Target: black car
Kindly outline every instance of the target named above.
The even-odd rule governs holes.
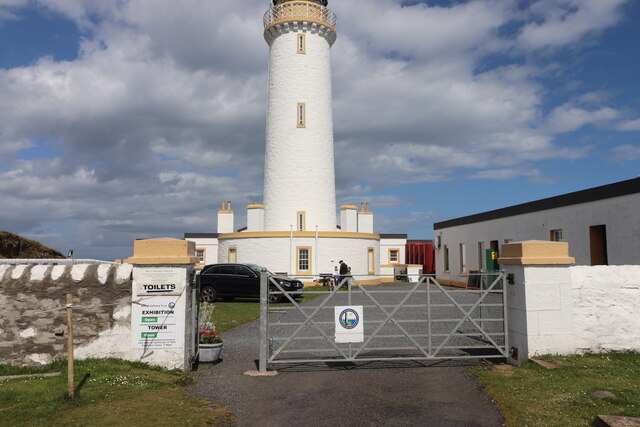
[[[212,264],[204,267],[198,277],[201,300],[208,302],[214,302],[219,298],[225,299],[242,298],[260,298],[260,276],[262,267],[254,264]],[[275,275],[269,272],[269,291],[279,291],[272,281],[276,281],[286,292],[302,291],[304,286],[301,281]],[[286,298],[283,294],[268,294],[269,303],[277,303]],[[295,294],[291,297],[297,297],[301,294]]]

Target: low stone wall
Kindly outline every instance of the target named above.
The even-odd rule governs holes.
[[[571,272],[573,301],[573,325],[576,350],[582,352],[593,352],[631,350],[640,350],[640,317],[637,312],[640,305],[640,266],[575,266],[570,268]]]
[[[102,346],[102,351],[95,346],[99,338],[104,339],[106,334],[111,341],[130,340],[131,293],[132,285],[131,276],[132,266],[127,264],[86,264],[64,265],[40,264],[36,265],[4,263],[0,265],[0,357],[0,363],[20,364],[47,364],[55,358],[66,354],[67,327],[66,322],[66,294],[71,293],[74,298],[74,345],[76,355],[80,358],[94,356],[121,356],[117,354],[109,354],[109,346]]]

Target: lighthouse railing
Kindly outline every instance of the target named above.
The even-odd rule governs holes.
[[[290,1],[274,6],[267,11],[264,16],[263,21],[265,28],[279,22],[297,19],[309,20],[319,22],[329,26],[335,29],[337,18],[336,14],[327,8],[321,5],[305,1]]]

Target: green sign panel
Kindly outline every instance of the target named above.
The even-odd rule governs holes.
[[[158,321],[158,317],[142,317],[142,323],[157,323]]]
[[[157,336],[157,332],[143,332],[142,334],[141,332],[141,337],[144,338],[156,338]]]

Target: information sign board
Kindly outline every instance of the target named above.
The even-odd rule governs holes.
[[[178,298],[167,296],[154,296],[143,299],[139,304],[133,304],[131,323],[132,323],[132,332],[133,348],[182,348],[184,340],[184,313],[179,309]]]
[[[363,314],[363,306],[335,306],[335,343],[356,343],[364,341]]]

